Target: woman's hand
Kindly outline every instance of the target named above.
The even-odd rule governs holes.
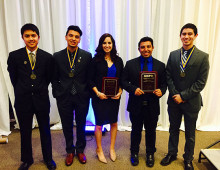
[[[115,100],[120,99],[122,92],[123,92],[121,88],[119,88],[119,92],[114,96],[110,98],[113,99],[117,99]]]
[[[104,99],[108,99],[108,98],[104,93],[98,92],[97,95],[98,98],[99,96],[99,99],[104,100]]]

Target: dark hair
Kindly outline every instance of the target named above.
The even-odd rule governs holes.
[[[143,42],[150,41],[152,45],[153,48],[153,39],[149,37],[144,37],[142,38],[141,38],[138,44],[138,49],[140,46],[141,42]]]
[[[66,37],[68,33],[70,30],[73,30],[79,33],[80,35],[81,36],[82,36],[82,32],[80,28],[79,27],[74,25],[70,25],[67,30],[66,33]]]
[[[21,29],[21,36],[23,37],[24,32],[27,30],[32,30],[33,32],[37,32],[36,33],[39,37],[39,30],[36,25],[35,25],[31,23],[26,23],[28,24],[23,25]]]
[[[110,37],[112,42],[112,49],[110,53],[111,60],[114,62],[116,61],[117,57],[118,57],[116,48],[115,41],[111,34],[107,33],[104,34],[100,37],[98,46],[95,51],[96,51],[95,57],[96,55],[97,59],[97,60],[101,60],[104,59],[105,55],[105,51],[104,51],[102,46],[103,44],[103,43],[107,37]]]
[[[193,29],[195,35],[197,35],[197,28],[194,24],[190,23],[185,24],[181,29],[180,34],[181,37],[181,35],[183,30],[187,28],[189,28]]]

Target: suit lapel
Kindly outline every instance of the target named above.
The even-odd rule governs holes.
[[[28,70],[29,71],[33,70],[31,68],[31,66],[28,56],[26,49],[26,47],[24,47],[22,51],[21,55],[23,59],[23,62],[25,66]]]
[[[181,49],[179,49],[175,52],[174,57],[175,55],[174,59],[174,63],[176,64],[174,64],[176,67],[175,71],[176,69],[178,73],[179,76],[180,74],[180,61]]]
[[[134,64],[136,68],[136,69],[139,73],[141,70],[141,64],[140,57],[138,57],[136,61],[136,64]]]
[[[71,70],[69,61],[67,52],[67,48],[65,48],[65,49],[61,51],[60,57],[58,63],[59,61],[62,66],[65,71],[66,69],[66,71],[68,74]]]
[[[152,65],[153,63],[152,71],[157,71],[158,70],[157,67],[156,63],[154,58],[152,56]]]
[[[187,65],[185,70],[189,70],[193,64],[197,59],[199,55],[198,56],[199,50],[196,48],[195,48],[189,61]]]
[[[75,61],[75,73],[77,74],[81,65],[81,63],[85,62],[84,61],[83,57],[83,53],[81,49],[79,47],[78,49]]]
[[[35,68],[34,67],[35,71],[39,66],[41,61],[42,55],[42,51],[38,48],[36,55],[36,59]]]

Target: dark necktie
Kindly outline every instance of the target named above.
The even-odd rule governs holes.
[[[148,60],[146,58],[144,61],[143,71],[147,71],[148,69],[147,68],[147,64]]]
[[[74,84],[74,80],[72,86],[71,90],[71,94],[74,95],[77,93],[76,88]],[[71,53],[71,64],[73,61],[74,55],[75,54]],[[74,63],[72,68],[72,72],[75,73],[75,63]]]

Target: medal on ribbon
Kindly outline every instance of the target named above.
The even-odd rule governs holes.
[[[36,73],[35,75],[33,71],[30,77],[32,80],[36,79]]]
[[[35,64],[36,64],[36,57],[35,57],[35,60],[32,59],[28,51],[27,47],[26,47],[26,51],[27,51],[28,57],[29,58],[29,61],[31,66],[32,72],[31,74],[30,77],[32,80],[35,80],[37,77],[36,74],[34,73]],[[24,64],[26,64],[25,61]],[[38,47],[37,47],[38,50]],[[37,51],[37,50],[36,51]],[[35,55],[36,56],[36,55]]]
[[[71,69],[69,73],[68,72],[68,76],[71,78],[74,77],[73,67],[77,53],[78,49],[78,46],[77,48],[72,62],[71,61],[68,49],[67,47],[67,52],[70,66],[70,70]]]
[[[183,60],[183,52],[181,47],[181,61],[180,65],[181,69],[180,77],[182,77],[182,78],[186,76],[185,70],[186,66],[188,63],[190,59],[195,48],[195,46],[194,46],[190,53],[185,62]]]

